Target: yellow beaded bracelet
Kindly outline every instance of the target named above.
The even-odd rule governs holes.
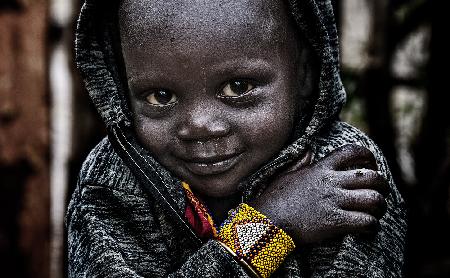
[[[228,218],[222,225],[219,232],[218,239],[227,246],[238,257],[247,263],[263,278],[269,277],[279,266],[284,260],[288,254],[294,250],[295,245],[291,237],[287,235],[284,231],[276,226],[265,216],[256,210],[242,202],[235,210],[231,211]]]
[[[232,255],[233,259],[237,261],[246,271],[251,277],[256,278],[261,278],[261,276],[243,259],[241,257],[237,256],[237,254],[221,241],[218,241],[219,244],[227,251]]]

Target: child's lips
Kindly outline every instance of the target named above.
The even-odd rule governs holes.
[[[239,161],[242,153],[236,153],[229,155],[225,155],[206,157],[201,157],[185,159],[182,159],[186,168],[194,174],[202,176],[220,174],[225,172],[229,170],[236,165]]]

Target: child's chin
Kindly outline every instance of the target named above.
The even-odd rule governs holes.
[[[223,182],[227,179],[212,180],[214,179],[209,179],[200,181],[197,180],[193,181],[190,185],[194,192],[204,196],[215,198],[223,198],[228,197],[234,195],[238,192],[238,182],[236,181]]]

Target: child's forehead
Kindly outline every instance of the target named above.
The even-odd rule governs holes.
[[[132,44],[139,45],[145,39],[150,37],[154,40],[170,39],[171,42],[178,41],[182,42],[196,37],[206,39],[205,43],[213,41],[218,42],[222,39],[249,39],[256,38],[270,42],[277,42],[286,36],[289,23],[286,8],[281,0],[242,0],[222,1],[200,0],[156,0],[152,1],[142,0],[122,0],[119,15],[122,35]],[[238,41],[235,43],[243,43]]]

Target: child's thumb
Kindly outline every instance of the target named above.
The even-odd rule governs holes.
[[[295,164],[289,167],[285,172],[286,173],[294,172],[299,170],[311,164],[312,160],[312,152],[311,150],[307,150],[302,158],[298,160]]]

